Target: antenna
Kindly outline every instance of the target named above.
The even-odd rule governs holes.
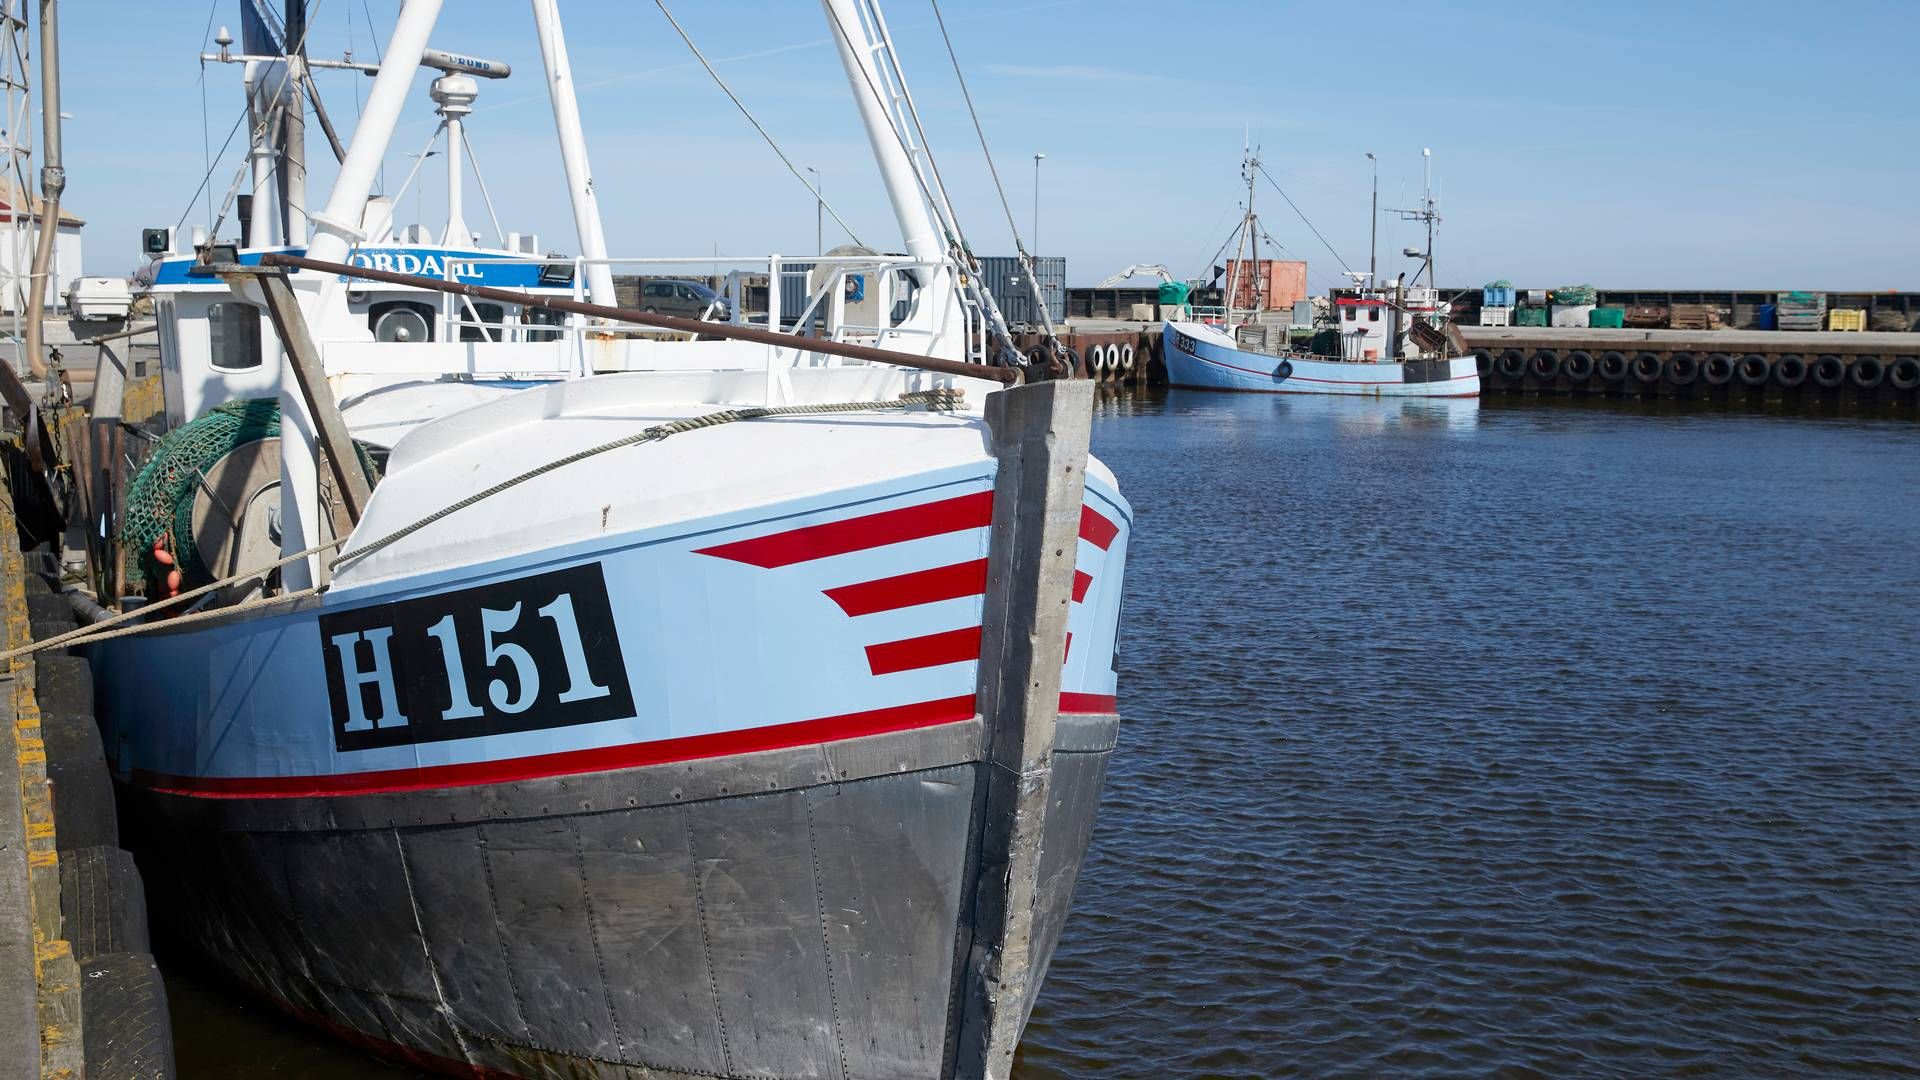
[[[1427,235],[1425,250],[1406,249],[1402,252],[1409,257],[1418,257],[1422,259],[1422,268],[1414,275],[1416,284],[1422,272],[1427,276],[1429,287],[1438,288],[1433,272],[1433,240],[1435,223],[1439,220],[1436,200],[1433,193],[1430,148],[1423,148],[1423,195],[1420,206],[1416,209],[1392,209],[1402,220],[1419,221],[1425,223]]]

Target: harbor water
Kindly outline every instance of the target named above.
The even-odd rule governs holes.
[[[1920,1071],[1920,591],[1920,427],[1907,420],[1530,399],[1398,402],[1175,392],[1104,400],[1093,440],[1138,512],[1121,645],[1122,730],[1089,863],[1019,1060],[1018,1076],[1896,1076]],[[269,1009],[177,967],[173,987],[184,1077],[409,1075],[277,1018]]]

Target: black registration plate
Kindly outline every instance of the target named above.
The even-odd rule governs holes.
[[[594,563],[484,586],[320,616],[319,623],[336,749],[348,751],[592,723],[633,715],[633,701],[600,564]]]

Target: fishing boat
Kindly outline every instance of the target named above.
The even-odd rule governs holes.
[[[463,231],[394,239],[372,188],[416,70],[436,67],[435,102],[471,97],[468,72],[428,49],[440,0],[404,0],[325,207],[260,244],[163,247],[153,273],[168,431],[115,513],[144,603],[70,638],[94,663],[104,744],[159,905],[219,964],[296,1016],[412,1064],[464,1076],[1005,1077],[1065,918],[1117,734],[1115,651],[1132,514],[1110,470],[1086,453],[1091,386],[1009,366],[1004,322],[972,271],[876,0],[823,0],[822,6],[897,220],[906,254],[763,261],[768,301],[693,320],[619,308],[595,197],[618,182],[591,173],[557,3],[532,2],[580,255],[473,246]],[[794,272],[808,282],[805,318],[782,317],[779,284]]]
[[[1239,230],[1227,243],[1237,243],[1236,255],[1251,252],[1252,260],[1231,260],[1223,308],[1190,310],[1191,318],[1167,320],[1163,326],[1163,353],[1169,384],[1181,388],[1251,392],[1349,395],[1380,397],[1473,397],[1480,393],[1477,365],[1456,334],[1448,333],[1445,308],[1431,279],[1431,225],[1437,218],[1430,193],[1420,210],[1406,212],[1427,221],[1430,239],[1422,255],[1424,264],[1411,283],[1397,280],[1392,287],[1374,287],[1370,270],[1361,287],[1332,299],[1337,352],[1322,355],[1295,347],[1289,319],[1273,325],[1263,320],[1262,275],[1252,274],[1252,289],[1237,279],[1246,267],[1259,265],[1259,241],[1264,234],[1254,210],[1255,180],[1265,173],[1257,156],[1248,150],[1241,165],[1248,192]],[[1242,293],[1251,293],[1251,302],[1245,310],[1235,305]]]

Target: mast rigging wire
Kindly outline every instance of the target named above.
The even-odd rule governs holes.
[[[209,237],[210,241],[222,222],[250,167],[250,162],[243,159],[239,171],[222,204],[219,217],[209,222]],[[184,225],[191,212],[193,202],[199,199],[203,191],[207,193],[210,205],[210,182],[213,169],[209,164],[199,186],[189,199],[175,226],[176,231]],[[248,117],[244,108],[229,131],[216,160],[224,157],[235,136]],[[299,42],[282,46],[288,51],[282,55],[293,55],[303,51],[315,20],[308,19]],[[250,131],[250,143],[265,134],[270,117],[275,110],[269,110],[262,116],[259,127]],[[293,67],[288,64],[272,97],[277,98],[285,92]],[[313,0],[312,13],[319,10],[321,0]],[[204,60],[202,64],[204,81]]]
[[[999,175],[960,63],[946,26],[938,0],[929,0],[955,73],[957,82],[980,144],[994,188],[1001,204],[1015,244],[1016,252],[1022,264],[1047,336],[1051,338],[1055,336],[1050,310],[1037,278],[1032,256],[1025,246]]]
[[[972,253],[961,236],[957,221],[953,217],[951,210],[936,194],[928,179],[914,161],[914,153],[907,140],[907,133],[894,123],[894,117],[888,115],[888,126],[902,152],[907,158],[917,186],[937,219],[949,247],[970,259]],[[878,66],[876,62],[874,72],[870,73],[864,64],[856,65],[861,72],[862,78],[875,101],[885,108],[890,96],[882,93],[874,80]],[[861,51],[864,47],[856,42],[840,19],[837,11],[827,6],[827,11],[834,24],[836,32],[852,51]],[[930,168],[932,164],[931,150],[925,152]],[[933,182],[939,182],[938,172],[934,170]],[[921,136],[924,145],[925,138],[923,130]]]
[[[817,186],[808,182],[769,133],[716,71],[667,7],[665,0],[654,0],[660,10],[702,66],[793,175],[819,202],[826,211],[857,245],[865,246],[851,228],[825,199]]]
[[[1344,271],[1351,272],[1351,268],[1343,258],[1333,249],[1331,245],[1267,171],[1264,165],[1256,162],[1254,167],[1282,197],[1326,248],[1329,252],[1342,267]]]
[[[918,133],[931,178],[923,175],[908,141],[909,135],[888,106],[894,95],[882,94],[875,82],[876,75],[882,77],[877,64],[855,63],[874,101],[887,113],[888,126],[907,161],[916,183],[946,239],[947,255],[957,272],[961,288],[979,308],[989,337],[980,344],[988,348],[996,337],[1015,359],[1019,354],[1011,346],[1011,334],[1002,311],[982,279],[978,260],[969,245],[946,193],[925,132],[909,94],[892,45],[891,36],[877,7],[872,8],[876,31],[884,41],[888,60],[902,88],[896,100],[906,105],[907,118]],[[823,5],[832,21],[839,39],[851,52],[872,51],[856,43],[832,5]]]
[[[210,175],[213,167],[210,142],[209,110],[206,87],[206,61],[200,60],[200,93],[202,108],[203,146],[203,169],[205,174]],[[202,53],[204,53],[211,38],[211,34],[220,0],[212,0],[206,26],[203,31]],[[207,192],[206,210],[209,227],[212,222],[211,190]],[[187,212],[191,213],[191,201]]]

